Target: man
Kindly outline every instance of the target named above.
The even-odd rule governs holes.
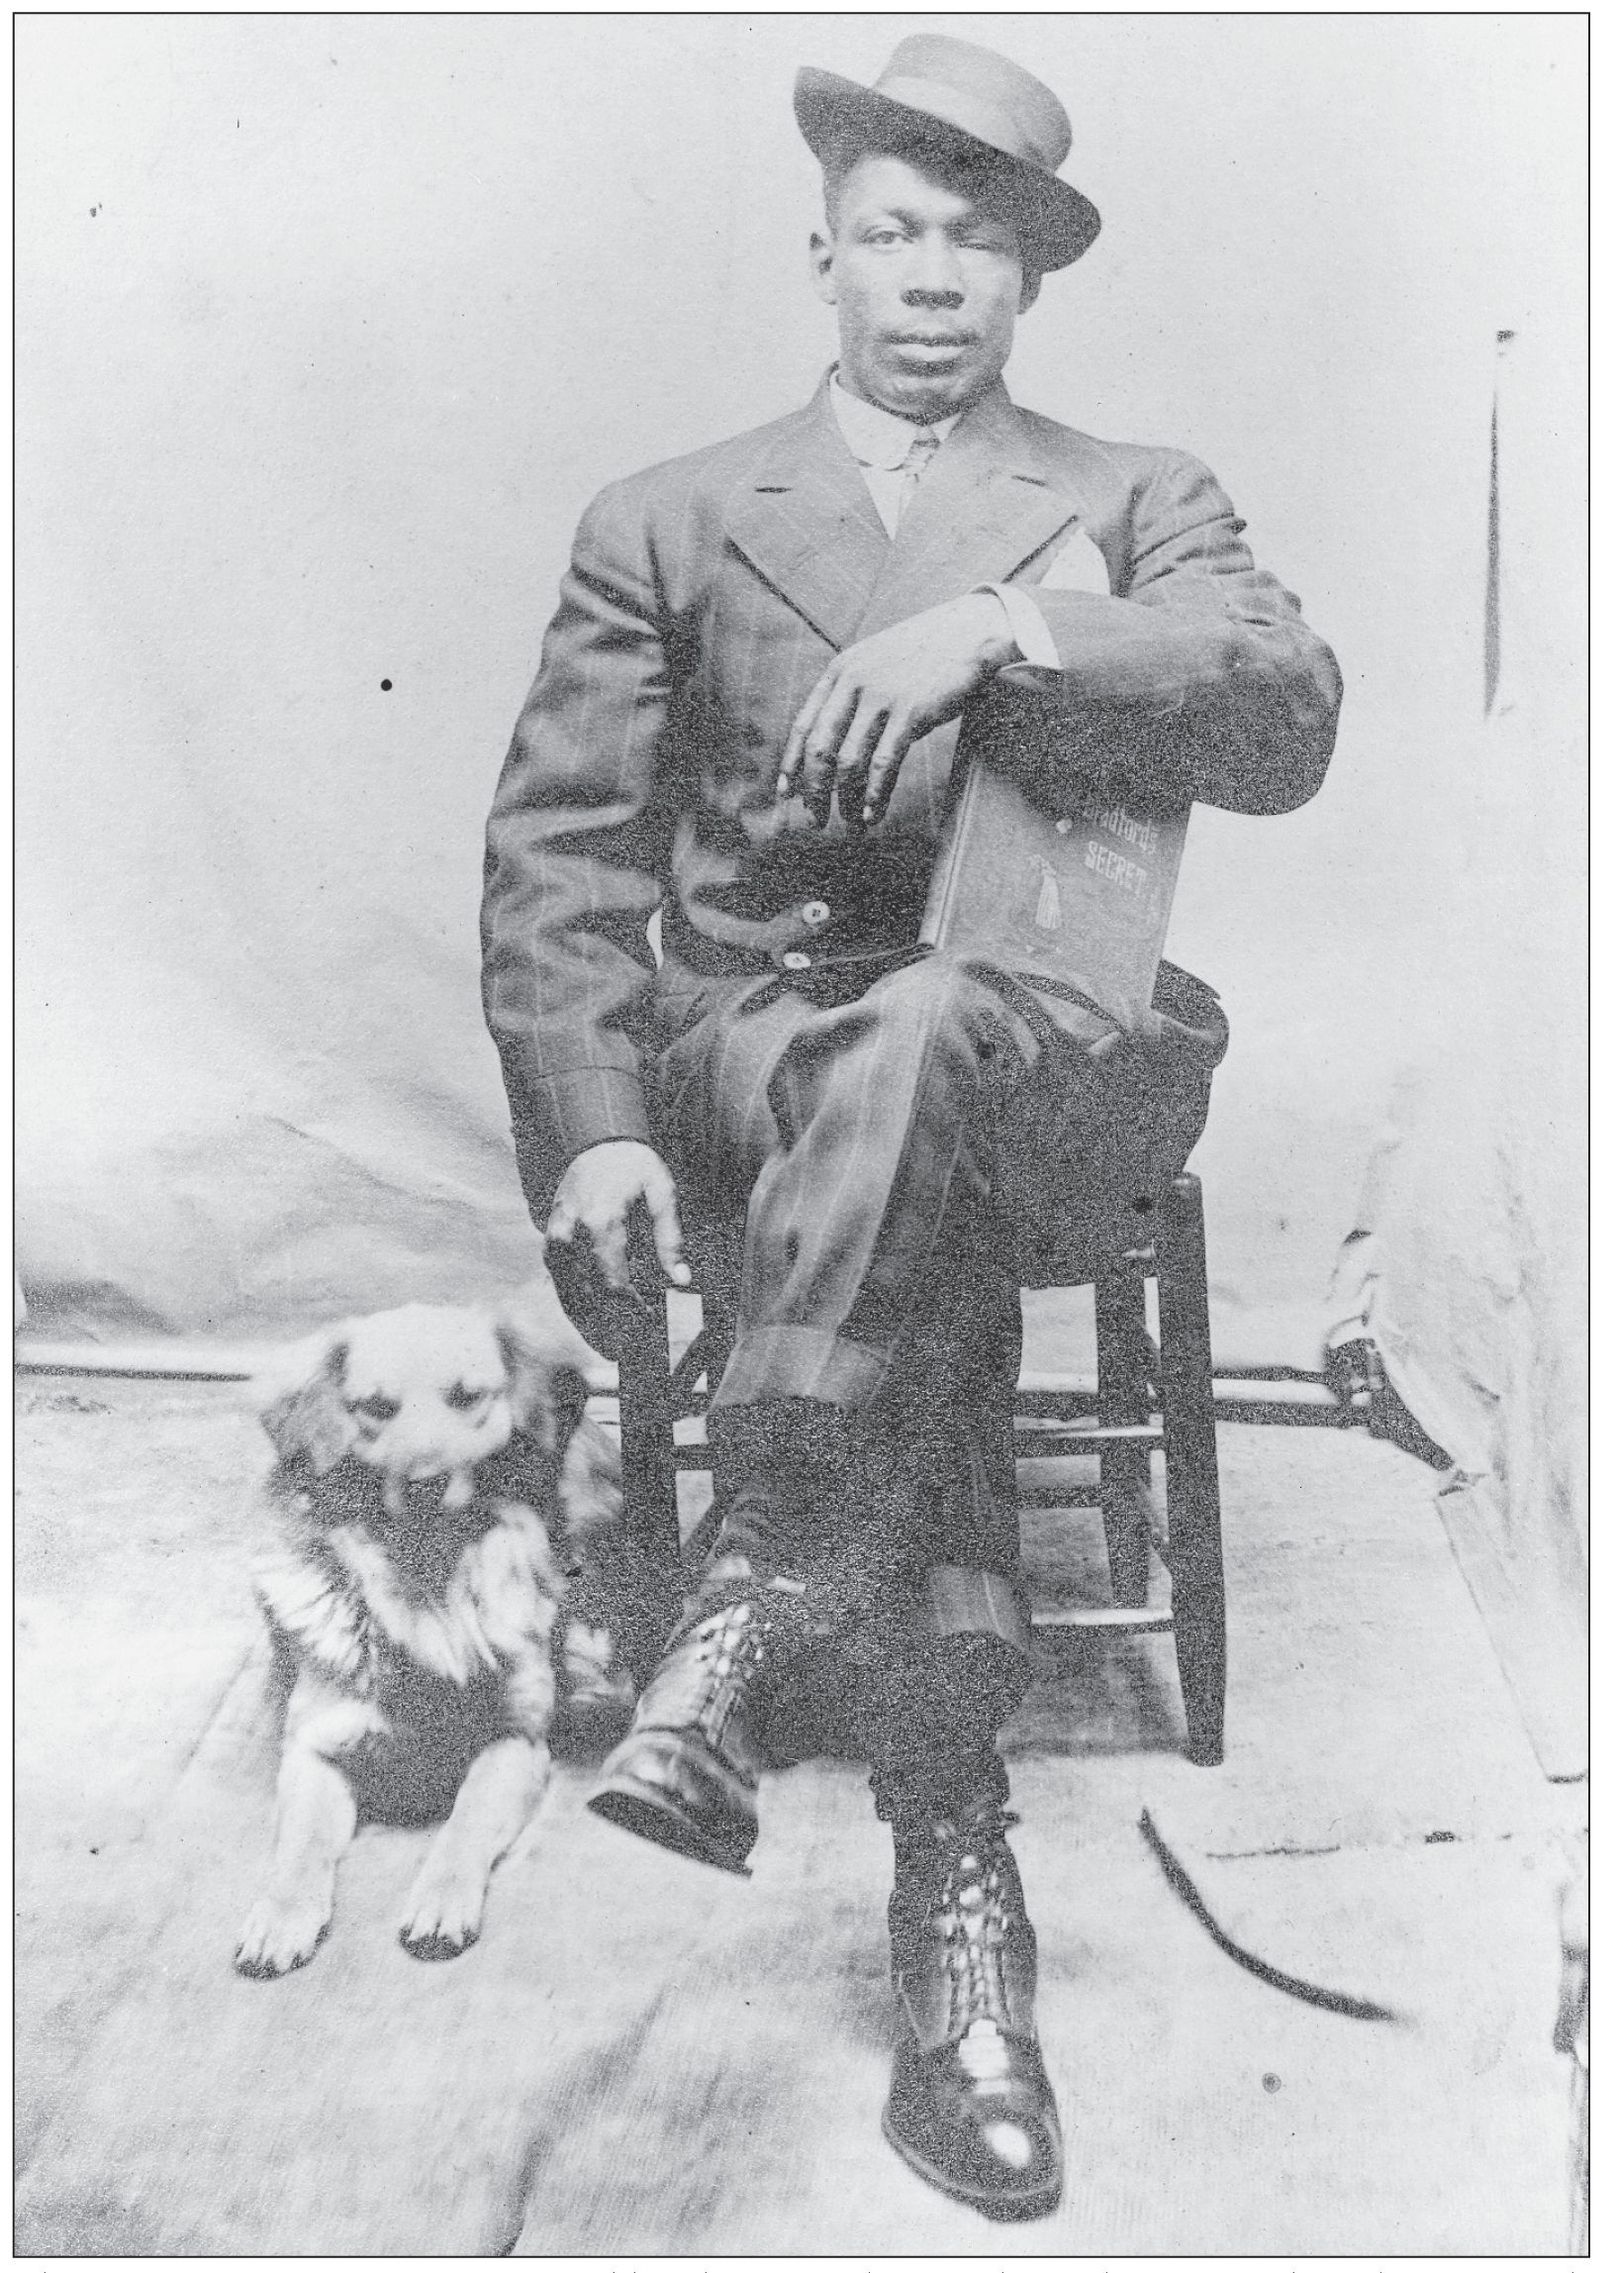
[[[900,2029],[886,2135],[921,2174],[993,2216],[1040,2215],[1059,2199],[1061,2137],[1033,2020],[1035,1945],[1011,1852],[997,1730],[1027,1684],[1029,1631],[1017,1580],[1013,1471],[997,1429],[1020,1360],[1018,1292],[1002,1260],[1039,1185],[1038,1115],[1058,1112],[1100,1211],[1176,1172],[1199,1133],[1225,1031],[1210,992],[1166,968],[1151,1033],[1122,1037],[1092,1005],[914,945],[944,815],[958,721],[970,705],[1033,698],[1075,768],[1082,748],[1139,798],[1279,813],[1315,792],[1331,753],[1340,678],[1287,592],[1254,566],[1229,503],[1205,469],[1180,453],[1103,444],[1012,406],[1000,380],[1019,316],[1098,231],[1094,208],[1058,175],[1071,135],[1057,98],[1015,64],[952,37],[908,37],[873,90],[817,70],[799,75],[796,116],[825,170],[826,220],[810,241],[815,284],[838,318],[839,363],[802,412],[608,489],[588,511],[490,821],[484,999],[505,1070],[525,1188],[560,1283],[586,1329],[629,1292],[632,1230],[647,1223],[667,1282],[688,1285],[685,1229],[736,1337],[708,1416],[723,1524],[705,1575],[591,1804],[610,1819],[682,1853],[739,1871],[756,1834],[756,1786],[814,1668],[840,1668],[897,1858],[890,1921]],[[660,967],[646,936],[661,909]]]

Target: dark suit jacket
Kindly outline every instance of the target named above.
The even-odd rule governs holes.
[[[1230,503],[1206,468],[1185,453],[1101,442],[1013,406],[1001,386],[967,412],[941,449],[894,541],[888,538],[821,387],[801,412],[609,487],[588,509],[490,816],[483,925],[485,1010],[502,1059],[529,1203],[542,1211],[567,1160],[598,1140],[651,1137],[638,1066],[651,996],[697,990],[714,977],[766,969],[786,950],[876,946],[913,938],[942,822],[957,725],[940,729],[911,750],[884,823],[866,834],[815,831],[800,802],[778,808],[773,785],[792,718],[835,649],[990,580],[1026,583],[1051,630],[1063,672],[1010,673],[1091,729],[1161,796],[1255,813],[1286,812],[1318,789],[1332,748],[1341,681],[1330,651],[1303,625],[1297,601],[1253,561]],[[1077,529],[1101,548],[1112,592],[1038,590],[1039,581]],[[657,975],[645,927],[660,906],[664,965]]]

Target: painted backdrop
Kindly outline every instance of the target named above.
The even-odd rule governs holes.
[[[1057,87],[1076,128],[1069,171],[1103,210],[1103,236],[1027,318],[1009,377],[1018,400],[1099,434],[1187,445],[1213,464],[1249,521],[1252,541],[1339,650],[1348,690],[1336,770],[1314,806],[1279,822],[1198,814],[1169,951],[1221,987],[1236,1035],[1204,1146],[1220,1356],[1315,1362],[1332,1266],[1409,1069],[1427,1078],[1486,988],[1489,1036],[1530,1031],[1542,1094],[1574,1123],[1580,831],[1581,23],[1568,16],[180,16],[24,18],[17,27],[19,1171],[22,1270],[37,1333],[261,1337],[351,1306],[512,1286],[536,1268],[475,983],[481,821],[582,506],[605,479],[771,417],[805,398],[832,353],[831,318],[806,285],[817,176],[790,120],[791,73],[802,60],[873,78],[899,35],[932,24],[1003,46]],[[1476,761],[1487,677],[1488,467],[1498,334],[1511,331],[1537,374],[1504,492],[1503,545],[1527,541],[1541,667],[1489,798]],[[1499,1299],[1465,1259],[1512,1234],[1493,1205],[1445,1240],[1460,1305]],[[1438,1113],[1433,1189],[1456,1196],[1473,1137],[1446,1156]]]

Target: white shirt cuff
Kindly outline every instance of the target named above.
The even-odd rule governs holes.
[[[1051,633],[1035,603],[1024,589],[1006,583],[990,583],[977,588],[997,595],[1004,607],[1012,637],[1020,648],[1022,661],[1039,668],[1058,671],[1061,667],[1058,653]]]

